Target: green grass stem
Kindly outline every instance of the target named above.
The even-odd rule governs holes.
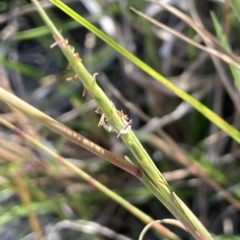
[[[223,130],[239,143],[240,143],[240,132],[233,127],[204,105],[196,99],[176,86],[167,79],[138,58],[105,34],[100,30],[93,25],[88,21],[68,7],[68,6],[61,1],[57,0],[49,0],[52,2],[70,16],[95,34],[100,38],[111,46],[136,65],[155,79],[171,90],[178,96],[190,104],[221,129]]]
[[[140,167],[143,173],[141,180],[172,213],[175,217],[179,219],[189,232],[197,239],[203,239],[207,240],[212,238],[208,232],[200,222],[181,200],[170,190],[169,186],[158,169],[157,168],[148,154],[132,131],[131,130],[120,136],[126,145],[135,156],[136,160],[132,160],[136,165]],[[51,31],[58,46],[59,46],[74,70],[89,92],[93,97],[109,122],[115,131],[117,133],[121,132],[125,125],[113,104],[110,100],[98,85],[96,79],[87,70],[78,56],[74,51],[73,47],[69,45],[67,41],[62,36],[48,17],[37,1],[33,0],[33,2],[36,6],[39,13]],[[174,86],[166,80],[165,85]],[[153,75],[157,73],[149,68]],[[181,96],[180,90],[178,88],[177,91]],[[142,66],[143,63],[138,59],[137,59]]]

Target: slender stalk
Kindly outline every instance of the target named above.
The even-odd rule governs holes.
[[[14,173],[13,172],[12,177],[17,187],[18,191],[17,191],[22,201],[25,206],[31,209],[31,205],[32,203],[29,191],[24,180],[22,178],[18,173]],[[34,210],[31,210],[28,214],[28,220],[31,227],[36,236],[37,239],[39,240],[43,239],[43,235],[40,224],[37,217],[36,212],[35,214]]]
[[[203,239],[207,240],[212,238],[208,232],[200,222],[181,200],[170,190],[169,186],[158,169],[157,168],[148,154],[132,131],[130,130],[121,135],[121,138],[129,149],[135,156],[136,160],[133,160],[135,165],[140,166],[143,172],[142,179],[143,182],[155,195],[182,223],[191,234],[197,239]],[[81,80],[88,91],[93,97],[107,120],[118,135],[125,127],[124,122],[119,115],[117,109],[98,85],[94,76],[91,75],[83,65],[78,53],[75,53],[74,48],[68,44],[68,40],[64,39],[36,0],[31,0],[36,6],[39,13],[52,33],[56,42],[53,44],[59,46],[71,65],[75,72]]]
[[[181,89],[177,87],[170,81],[153,69],[130,52],[116,42],[77,13],[75,12],[65,4],[61,1],[57,0],[49,0],[52,2],[70,16],[88,29],[119,52],[122,55],[131,61],[140,68],[156,80],[162,83],[166,87],[172,91],[178,96],[187,102],[204,115],[208,119],[231,136],[234,140],[240,143],[240,132],[204,105],[186,92]],[[231,64],[237,64],[238,68],[240,67],[240,63],[235,62]]]
[[[85,172],[82,170],[78,168],[68,161],[42,144],[38,141],[29,135],[23,132],[23,131],[12,124],[8,122],[4,119],[0,117],[0,123],[7,127],[18,134],[25,139],[30,142],[36,147],[44,151],[61,164],[65,166],[74,172],[88,182],[94,186],[102,192],[114,200],[142,221],[147,224],[152,222],[153,221],[154,221],[151,217],[146,214],[115,193],[97,181]],[[176,235],[160,224],[154,224],[153,227],[161,234],[173,240],[180,240],[180,238]],[[36,224],[34,220],[34,229],[37,229]],[[28,203],[29,203],[29,199],[27,198],[28,199],[24,201]],[[19,180],[19,176],[18,179],[16,176],[15,180]],[[29,214],[31,218],[31,220],[33,216]],[[23,184],[23,182],[20,183]],[[35,213],[30,213],[33,214]]]
[[[115,155],[79,134],[70,129],[42,112],[38,110],[29,104],[25,102],[11,93],[0,87],[0,100],[6,103],[31,117],[40,122],[52,130],[65,137],[71,141],[79,145],[92,152],[98,156],[121,168],[126,171],[137,177],[141,177],[141,169],[130,162],[124,159],[119,156]]]

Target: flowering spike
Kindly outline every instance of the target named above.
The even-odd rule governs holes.
[[[56,40],[52,45],[51,43],[50,48],[52,48],[56,46],[57,45],[61,45],[62,46],[67,45],[65,46],[70,45],[68,43],[68,39],[62,39],[60,40]]]
[[[117,111],[117,112],[125,126],[121,129],[117,136],[118,139],[122,134],[127,134],[131,129],[132,120],[131,118],[128,122],[127,120],[129,119],[127,115],[124,114],[122,110],[121,111]],[[100,108],[98,108],[94,111],[98,114],[101,114],[101,117],[99,123],[98,122],[98,127],[102,126],[109,132],[113,132],[114,130],[114,128],[109,124],[107,119],[104,114]],[[113,105],[114,107],[114,104]]]
[[[87,90],[86,86],[83,86],[83,90],[82,97],[84,97],[86,95],[87,91]]]
[[[132,119],[130,119],[129,122],[126,122],[126,120],[123,121],[127,123],[126,124],[123,129],[122,128],[117,136],[118,139],[122,134],[127,134],[131,129]]]
[[[78,78],[78,75],[76,73],[74,76],[66,78],[67,81],[72,81]]]
[[[99,74],[97,72],[93,74],[93,77],[96,82],[96,76]]]

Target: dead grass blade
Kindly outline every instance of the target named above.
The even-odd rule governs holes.
[[[182,12],[168,4],[161,2],[153,0],[149,0],[152,2],[164,8],[171,13],[176,16],[183,21],[193,28],[200,36],[208,42],[210,42],[214,44],[221,52],[227,55],[237,62],[240,63],[239,56],[238,56],[231,52],[229,52],[224,48],[222,46],[218,39],[214,36],[201,24],[199,24],[199,21],[197,22],[192,19],[188,16]],[[193,0],[188,0],[190,7],[194,4],[192,1]]]
[[[143,17],[155,25],[166,30],[167,31],[173,34],[184,41],[198,48],[211,54],[212,55],[217,57],[229,64],[230,64],[240,70],[240,64],[234,59],[230,56],[219,51],[218,50],[207,47],[204,46],[187,37],[184,35],[161,23],[145,14],[132,7],[130,7],[130,9],[139,15]]]

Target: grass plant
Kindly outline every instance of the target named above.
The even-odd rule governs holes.
[[[152,108],[147,115],[140,107],[130,102],[110,83],[93,71],[105,67],[110,64],[117,55],[115,49],[124,61],[134,70],[132,76],[142,82],[142,86],[149,87],[145,80],[141,80],[139,69],[157,82],[151,81],[152,86],[163,86],[167,94],[174,94],[184,101],[179,104],[186,109],[195,109],[208,120],[213,136],[223,134],[218,139],[227,138],[235,144],[235,150],[240,141],[240,133],[236,124],[230,124],[217,107],[212,110],[196,97],[180,87],[176,86],[171,80],[159,73],[160,67],[156,62],[158,55],[154,51],[155,34],[151,35],[152,30],[148,28],[148,36],[145,43],[146,62],[93,25],[90,21],[100,21],[106,14],[98,13],[92,16],[83,17],[69,7],[63,1],[51,0],[51,2],[70,17],[71,21],[61,24],[55,22],[57,18],[50,12],[43,9],[41,1],[31,0],[44,23],[44,26],[18,33],[14,36],[14,40],[23,41],[37,37],[42,38],[41,46],[51,53],[57,64],[69,64],[73,73],[65,79],[65,72],[58,77],[50,75],[44,80],[45,87],[57,82],[62,78],[66,88],[59,88],[78,111],[88,111],[90,115],[84,113],[82,118],[86,120],[86,124],[78,120],[72,124],[73,129],[35,107],[14,94],[10,86],[1,84],[0,89],[0,99],[17,122],[4,113],[0,118],[1,125],[18,135],[23,139],[27,148],[11,148],[9,142],[2,140],[0,151],[2,168],[0,172],[0,201],[5,201],[17,195],[21,204],[0,208],[2,215],[0,225],[7,225],[16,218],[26,216],[31,230],[37,239],[43,239],[46,233],[43,229],[40,215],[53,212],[62,220],[63,225],[76,226],[81,229],[80,222],[74,221],[71,213],[63,208],[74,210],[75,216],[83,216],[90,222],[92,216],[87,209],[90,203],[78,194],[57,197],[48,195],[48,187],[43,190],[39,181],[48,182],[46,186],[50,185],[51,179],[56,178],[59,186],[72,186],[75,178],[80,177],[117,203],[144,223],[152,225],[158,235],[168,239],[182,239],[171,230],[161,224],[166,223],[181,226],[195,239],[213,240],[213,236],[185,203],[181,200],[165,178],[165,174],[160,170],[164,165],[155,163],[153,158],[148,152],[145,143],[158,150],[168,158],[174,160],[177,165],[183,166],[185,176],[197,176],[199,180],[199,186],[207,184],[218,193],[239,212],[240,202],[236,191],[225,190],[224,185],[236,184],[236,179],[225,174],[211,163],[211,156],[220,157],[206,154],[210,139],[204,139],[190,151],[184,149],[169,135],[161,127],[163,118],[152,119]],[[239,81],[240,58],[235,54],[216,14],[212,13],[213,24],[218,37],[213,36],[204,26],[198,14],[194,2],[190,1],[189,10],[191,17],[170,5],[152,0],[149,4],[156,4],[172,14],[190,27],[203,39],[204,45],[161,23],[154,18],[143,12],[144,4],[139,11],[135,6],[130,6],[129,14],[133,17],[148,21],[145,27],[153,25],[158,28],[162,28],[196,48],[205,51],[210,56],[222,83],[229,97],[236,109],[236,113],[240,114]],[[80,146],[99,158],[107,161],[135,177],[143,183],[149,191],[145,196],[155,196],[159,201],[155,211],[161,211],[160,201],[179,222],[168,220],[162,220],[153,223],[154,219],[131,203],[119,194],[98,181],[93,169],[84,169],[85,161],[73,161],[62,156],[61,151],[65,150],[66,142],[71,142]],[[107,44],[96,54],[92,65],[89,52],[91,47],[86,47],[84,51],[71,39],[66,39],[59,29],[62,25],[65,30],[74,30],[77,26],[76,21],[89,30],[85,44],[89,46],[99,38]],[[1,64],[10,69],[18,69],[19,73],[36,78],[44,77],[45,72],[36,68],[5,57],[6,51],[1,51]],[[116,146],[122,140],[127,156],[123,157],[102,147],[92,139],[106,139],[106,134],[111,135]],[[135,123],[134,118],[128,117],[115,102],[115,98],[137,115],[146,125],[146,129],[133,130]],[[56,144],[56,150],[42,138],[43,132],[48,133],[48,129],[60,136]],[[78,95],[72,94],[69,88],[73,81],[73,88],[81,86],[88,102],[84,103],[80,90]],[[37,177],[31,172],[32,166],[25,160],[29,157],[37,160]],[[239,1],[230,1],[229,5],[239,18]],[[228,65],[234,80],[234,84],[228,82],[228,76],[223,68],[223,64]],[[90,132],[92,136],[87,137],[73,130],[80,126],[81,130]],[[47,36],[51,33],[54,40],[47,49]],[[194,62],[198,55],[197,49],[189,58]],[[99,239],[97,231],[91,234],[91,239]],[[153,130],[147,130],[151,121],[156,124]],[[120,5],[121,11],[128,11],[128,5]],[[111,176],[112,172],[106,169],[105,176]],[[49,100],[49,105],[56,99],[57,95]],[[98,232],[104,236],[104,227]],[[101,133],[99,127],[103,128],[108,131]],[[65,55],[65,60],[59,59],[61,54]],[[126,16],[125,22],[130,21],[130,16]],[[229,169],[234,169],[237,165],[232,164]],[[107,59],[103,63],[98,61],[102,58]],[[152,93],[157,89],[149,88]],[[94,201],[94,192],[90,201]],[[85,228],[83,233],[89,236]],[[56,52],[59,47],[62,53]],[[32,18],[37,21],[37,15]],[[118,238],[124,240],[124,235]],[[104,164],[97,165],[105,168]],[[169,167],[167,160],[165,164]],[[129,33],[128,29],[124,30]]]

